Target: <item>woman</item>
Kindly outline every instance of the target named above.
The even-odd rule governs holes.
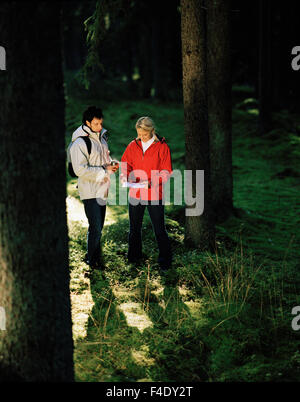
[[[170,150],[164,138],[161,138],[155,131],[154,121],[148,117],[142,117],[137,120],[136,124],[137,138],[130,142],[123,155],[121,161],[121,180],[138,183],[145,186],[142,188],[135,188],[131,187],[129,191],[129,212],[130,228],[129,237],[128,262],[136,262],[142,258],[142,242],[141,233],[143,216],[146,205],[151,220],[159,250],[158,262],[161,270],[166,270],[170,268],[172,259],[170,243],[165,227],[164,218],[163,189],[163,185],[168,179],[172,171],[172,166]]]

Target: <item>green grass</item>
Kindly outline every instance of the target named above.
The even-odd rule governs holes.
[[[299,168],[300,138],[296,128],[300,125],[299,118],[284,111],[274,116],[277,128],[262,138],[257,135],[257,117],[255,101],[244,101],[252,94],[239,89],[239,98],[233,112],[233,147],[234,203],[238,213],[217,227],[217,252],[213,254],[196,250],[186,250],[183,245],[184,229],[181,217],[182,207],[166,206],[166,224],[174,252],[174,271],[176,275],[167,282],[160,276],[156,262],[157,248],[147,212],[143,224],[143,250],[149,258],[139,268],[126,263],[128,225],[127,206],[109,206],[102,242],[107,267],[104,278],[97,274],[90,279],[83,277],[87,267],[82,261],[85,252],[87,227],[83,222],[74,218],[76,207],[80,208],[74,178],[68,180],[68,193],[74,205],[69,212],[71,290],[75,347],[74,358],[76,381],[298,381],[300,368],[300,333],[291,329],[291,308],[300,304],[299,292],[299,247],[300,239]],[[120,159],[125,147],[136,136],[134,126],[138,116],[150,115],[157,123],[159,133],[166,137],[172,151],[174,168],[183,169],[184,151],[183,110],[181,104],[164,104],[154,101],[132,101],[121,100],[104,103],[105,127],[110,131],[111,156]],[[80,124],[82,111],[86,105],[99,103],[98,99],[72,98],[68,95],[66,113],[67,143],[73,130]]]

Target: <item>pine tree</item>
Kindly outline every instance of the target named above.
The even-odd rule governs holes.
[[[7,2],[1,5],[0,35],[3,45],[7,50],[7,70],[0,73],[1,92],[0,97],[0,218],[0,305],[6,310],[6,331],[0,331],[0,378],[8,380],[39,381],[73,381],[73,350],[68,261],[68,239],[66,217],[66,192],[64,126],[64,102],[61,45],[60,4],[56,2]]]
[[[232,198],[233,187],[232,178],[232,149],[231,126],[231,116],[232,112],[231,93],[232,82],[231,77],[231,29],[230,25],[231,15],[231,0],[214,0],[207,2],[207,49],[208,65],[207,69],[208,83],[208,112],[209,130],[210,162],[213,206],[216,216],[218,222],[224,221],[231,214],[233,209]]]
[[[186,216],[185,241],[187,245],[191,245],[206,249],[212,246],[214,241],[214,216],[212,208],[209,157],[209,142],[208,119],[207,94],[207,84],[205,22],[203,4],[202,0],[181,0],[181,24],[182,46],[183,84],[185,144],[186,149],[185,158],[186,170],[192,170],[195,178],[196,170],[204,170],[204,211],[201,215],[195,216]],[[193,179],[193,195],[196,195],[195,181]]]

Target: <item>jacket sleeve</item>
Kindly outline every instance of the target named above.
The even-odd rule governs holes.
[[[106,146],[107,146],[107,157],[108,163],[111,163],[112,159],[113,160],[110,155],[110,151],[108,145],[108,143],[107,139],[104,138],[103,141],[104,141]]]
[[[121,160],[121,172],[125,177],[125,174],[128,180],[129,175],[133,169],[133,164],[130,151],[130,146],[128,145],[123,154]],[[127,170],[126,172],[126,167],[125,163],[127,163]]]
[[[70,149],[70,155],[74,172],[79,177],[89,181],[101,182],[106,175],[105,169],[100,166],[90,166],[88,160],[88,155],[86,145],[82,139],[78,138],[79,139],[75,140]]]
[[[163,183],[167,182],[169,178],[173,171],[172,166],[171,154],[169,146],[165,143],[163,149],[160,155],[160,163],[159,168],[160,166],[159,179],[159,183]]]

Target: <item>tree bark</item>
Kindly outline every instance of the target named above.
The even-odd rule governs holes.
[[[151,6],[149,2],[137,2],[135,9],[136,17],[137,21],[136,30],[136,35],[138,35],[138,65],[140,77],[140,82],[141,96],[144,98],[151,98],[151,92],[153,84],[152,75],[152,37],[151,14]]]
[[[298,21],[300,9],[299,2],[290,2],[281,7],[275,3],[272,8],[276,10],[273,14],[273,18],[277,20],[277,36],[271,41],[275,44],[274,57],[272,65],[272,70],[276,72],[275,79],[276,80],[273,84],[273,99],[274,110],[287,109],[294,112],[299,112],[299,86],[300,82],[299,71],[294,71],[291,66],[291,62],[293,57],[291,53],[293,47],[299,45],[299,30]]]
[[[213,0],[207,2],[207,37],[208,59],[207,76],[208,74],[208,114],[209,130],[210,152],[210,165],[213,207],[215,211],[217,221],[221,222],[225,220],[229,217],[233,210],[232,195],[233,188],[232,173],[232,157],[231,116],[232,112],[231,91],[232,84],[231,73],[231,27],[230,23],[231,17],[231,0]]]
[[[181,0],[181,24],[182,46],[183,82],[185,147],[186,151],[185,158],[186,170],[192,170],[195,178],[196,170],[204,170],[204,213],[198,216],[186,216],[185,240],[185,244],[207,249],[212,247],[214,242],[214,216],[212,207],[211,196],[209,154],[209,141],[207,107],[207,84],[205,22],[203,7],[203,2],[200,0]],[[195,183],[193,180],[193,196],[196,192]]]
[[[37,381],[73,381],[73,348],[69,285],[68,250],[68,238],[66,216],[66,202],[64,102],[61,45],[60,3],[54,2],[7,2],[1,5],[0,16],[0,35],[3,46],[7,49],[7,71],[0,73],[1,92],[0,97],[0,170],[0,305],[6,310],[6,331],[0,331],[0,378],[8,380]]]
[[[272,46],[271,31],[271,0],[261,0],[259,4],[259,77],[259,130],[261,134],[263,134],[271,129],[272,123],[271,113],[272,109],[272,54],[271,50]]]
[[[158,0],[152,0],[151,4],[152,10],[152,21],[151,19],[152,27],[152,55],[153,77],[154,97],[163,101],[166,100],[166,94],[167,68],[166,64],[167,60],[166,55],[166,30],[167,11],[168,13],[170,8],[169,4],[165,4],[169,7],[161,7],[161,2]]]

